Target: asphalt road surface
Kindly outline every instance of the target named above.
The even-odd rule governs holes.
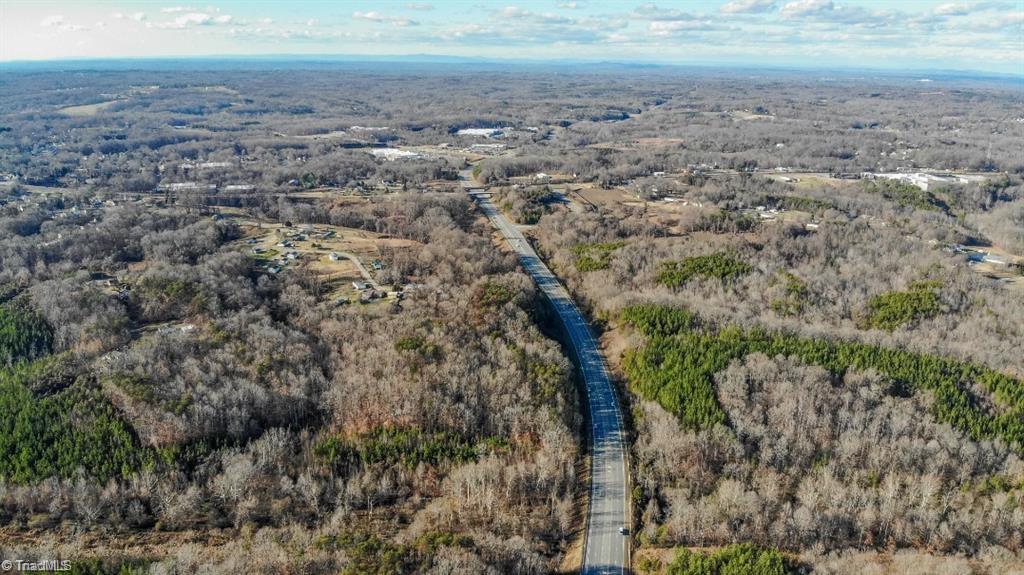
[[[485,214],[517,253],[522,264],[548,299],[561,320],[571,340],[586,386],[591,424],[591,443],[592,447],[590,501],[582,573],[586,575],[625,573],[628,567],[630,535],[621,533],[619,529],[628,528],[628,496],[623,424],[617,399],[608,375],[604,358],[585,320],[569,294],[535,252],[520,231],[496,209],[488,197],[473,186],[468,172],[463,172],[462,182]]]

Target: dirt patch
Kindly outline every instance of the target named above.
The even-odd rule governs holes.
[[[93,116],[111,107],[116,104],[126,100],[120,99],[116,99],[98,103],[64,107],[57,110],[61,113],[69,116],[82,117]]]
[[[636,195],[623,189],[619,188],[604,189],[590,184],[566,185],[567,193],[567,198],[571,201],[579,201],[582,197],[582,201],[603,208],[619,205],[629,202],[634,202],[638,201]]]

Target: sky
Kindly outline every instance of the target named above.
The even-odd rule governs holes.
[[[644,63],[782,67],[970,70],[1024,75],[1024,0],[962,2],[861,0],[737,0],[656,2],[539,0],[485,2],[478,0],[356,1],[230,1],[177,4],[173,2],[0,0],[0,61],[84,58],[130,58],[182,56],[329,55],[438,55],[506,59],[611,61]]]

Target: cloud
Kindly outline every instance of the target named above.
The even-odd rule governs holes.
[[[798,0],[785,4],[781,10],[782,16],[787,19],[808,19],[855,24],[872,27],[884,27],[892,15],[888,13],[874,13],[860,6],[842,5],[837,5],[831,0]]]
[[[720,12],[728,14],[762,13],[770,11],[775,8],[776,3],[775,0],[733,0],[720,7]]]
[[[558,8],[574,10],[580,8],[579,3],[574,1],[572,2],[562,2],[557,5]]]
[[[997,16],[993,16],[974,23],[974,26],[979,29],[996,31],[1001,30],[1011,30],[1019,32],[1022,25],[1024,25],[1024,11],[1010,11]],[[1021,38],[1018,34],[1017,41]]]
[[[966,15],[971,12],[972,5],[963,3],[945,3],[938,6],[934,9],[935,14],[946,16],[955,16]]]
[[[834,11],[836,8],[832,0],[797,0],[784,5],[781,11],[783,16],[791,18],[796,17],[820,15]]]
[[[511,19],[528,20],[543,24],[570,24],[574,22],[572,18],[567,17],[551,13],[535,13],[520,7],[514,6],[506,6],[498,12],[498,17],[505,19]]]
[[[190,12],[179,15],[172,20],[153,24],[147,24],[148,27],[163,29],[186,29],[201,26],[210,26],[230,24],[234,20],[232,16],[226,15],[213,14],[205,12]]]
[[[285,29],[273,27],[253,26],[233,27],[227,30],[228,35],[233,38],[252,40],[263,42],[290,42],[311,43],[329,45],[334,42],[355,40],[368,41],[379,37],[378,33],[367,35],[344,30],[334,29],[317,30],[308,28],[292,29]],[[304,23],[298,22],[299,26]]]
[[[67,23],[62,15],[53,15],[45,18],[40,21],[40,26],[54,29],[65,32],[87,31],[89,28],[82,25]]]
[[[462,39],[478,37],[489,36],[494,32],[490,29],[478,24],[471,23],[458,26],[441,33],[442,38],[449,39]]]
[[[673,20],[669,21],[660,20],[649,23],[649,30],[652,35],[662,37],[675,35],[687,32],[704,31],[719,29],[710,20]]]
[[[645,3],[635,8],[630,15],[633,19],[656,21],[671,21],[694,20],[694,16],[676,9],[663,9],[652,3]]]
[[[996,1],[989,1],[987,2],[966,3],[962,2],[951,2],[940,4],[934,10],[934,14],[942,16],[965,16],[974,13],[1000,9],[1008,9],[1012,6],[1009,3]]]
[[[352,18],[358,20],[362,20],[382,24],[390,24],[403,27],[408,26],[416,26],[420,24],[416,21],[406,18],[387,16],[376,11],[362,12],[357,11],[353,13]]]
[[[160,12],[163,13],[168,14],[186,12],[195,11],[195,9],[190,7],[180,6],[169,7],[161,8]]]
[[[434,6],[428,3],[404,3],[404,8],[412,10],[426,11],[433,10]]]
[[[142,21],[146,19],[146,15],[142,12],[138,12],[130,14],[126,14],[118,12],[112,13],[111,17],[115,19],[122,20],[128,19],[136,21]]]
[[[444,40],[476,45],[485,44],[495,46],[528,46],[547,45],[554,46],[577,45],[593,45],[627,41],[624,37],[614,35],[628,26],[628,20],[614,16],[571,18],[560,14],[535,12],[518,6],[506,6],[492,12],[487,20],[477,23],[455,24],[448,27],[437,36]]]

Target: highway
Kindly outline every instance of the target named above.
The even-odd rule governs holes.
[[[587,526],[582,571],[583,575],[622,574],[628,571],[630,535],[621,533],[620,529],[629,527],[629,500],[624,431],[620,409],[602,353],[583,316],[569,294],[532,248],[520,231],[498,211],[485,193],[474,186],[468,170],[461,174],[462,183],[484,213],[517,253],[522,265],[531,276],[554,308],[571,340],[579,368],[584,378],[591,425],[591,478]]]

